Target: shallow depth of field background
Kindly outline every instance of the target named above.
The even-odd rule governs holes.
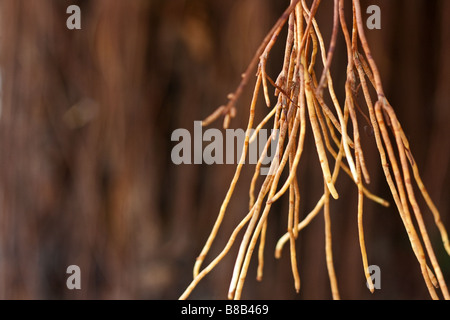
[[[288,4],[288,0],[147,0],[45,1],[0,0],[0,66],[1,78],[0,141],[0,298],[15,299],[177,299],[192,279],[192,268],[214,222],[234,171],[234,165],[173,165],[170,156],[172,147],[171,132],[179,127],[192,131],[194,121],[201,120],[226,101],[227,94],[235,89],[256,48]],[[441,213],[444,224],[450,231],[450,0],[373,0],[362,2],[362,8],[375,3],[381,7],[382,30],[365,30],[384,83],[386,93],[408,135],[425,184]],[[369,134],[362,139],[372,179],[369,189],[392,202],[391,208],[384,208],[366,199],[364,221],[369,262],[381,267],[381,289],[372,294],[366,288],[358,242],[356,209],[358,192],[349,178],[342,173],[336,185],[341,197],[331,207],[334,261],[341,297],[345,299],[420,299],[429,297],[416,260],[383,176],[373,138]],[[320,214],[297,240],[301,288],[300,294],[295,294],[287,250],[279,261],[273,258],[275,243],[286,230],[287,198],[282,198],[272,211],[269,220],[264,279],[256,283],[256,263],[252,263],[243,294],[244,299],[331,299],[331,293],[325,264],[323,218]],[[313,141],[309,139],[299,169],[303,216],[312,208],[322,193],[322,178]],[[247,166],[206,264],[222,249],[236,223],[247,213],[249,181],[253,167]],[[236,252],[236,247],[223,262],[202,281],[191,297],[197,299],[225,299]],[[446,255],[430,213],[425,211],[426,223],[448,284],[450,280],[450,258]],[[345,48],[340,34],[332,69],[336,91],[342,90],[346,63]],[[332,16],[332,1],[321,1],[318,17],[328,47]],[[80,5],[82,13],[82,31],[71,31],[66,28],[66,7],[72,4]],[[280,70],[284,47],[284,32],[270,56],[268,74],[274,79]],[[66,267],[73,264],[81,267],[82,290],[72,291],[66,288]],[[238,113],[230,128],[246,128],[250,86],[238,105]],[[260,118],[268,112],[261,99],[256,111]],[[222,128],[219,120],[212,127]]]

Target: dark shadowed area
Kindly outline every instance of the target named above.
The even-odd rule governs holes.
[[[289,0],[131,0],[70,0],[0,0],[0,299],[177,299],[192,280],[192,267],[211,230],[234,172],[235,165],[173,164],[170,153],[177,142],[171,141],[172,132],[179,128],[194,131],[194,121],[202,120],[227,100],[227,94],[234,91],[261,41],[289,4]],[[450,227],[450,0],[378,0],[361,2],[363,8],[376,3],[381,9],[381,30],[365,30],[381,74],[386,94],[407,134],[425,184],[440,213],[445,227]],[[403,225],[390,195],[381,167],[373,136],[369,129],[362,139],[366,159],[372,179],[368,189],[391,202],[391,207],[385,208],[371,201],[365,201],[364,223],[369,264],[378,265],[381,271],[381,289],[371,294],[366,286],[358,240],[357,219],[357,188],[343,173],[336,185],[341,197],[331,205],[334,263],[342,299],[428,299],[429,295]],[[298,263],[301,280],[300,294],[295,294],[288,249],[278,261],[273,256],[276,242],[286,231],[288,198],[282,197],[269,216],[263,281],[256,282],[256,259],[252,262],[243,294],[244,299],[332,299],[326,265],[323,215],[319,215],[297,238]],[[299,170],[302,218],[311,210],[323,192],[323,180],[310,130]],[[248,188],[254,165],[245,166],[221,228],[206,263],[222,249],[235,226],[248,212]],[[238,242],[228,256],[193,290],[192,299],[226,299]],[[446,254],[430,212],[424,209],[424,218],[445,278],[450,284],[450,257]],[[344,38],[340,33],[332,68],[337,88],[344,88],[346,60]],[[237,105],[237,113],[229,128],[246,128],[253,85],[251,82]],[[286,32],[282,32],[269,60],[268,73],[274,79],[281,69]],[[328,46],[332,25],[332,1],[322,1],[317,16]],[[82,30],[66,29],[67,7],[72,4],[81,7]],[[68,290],[66,268],[77,264],[81,271],[81,290]],[[259,121],[268,111],[261,95],[256,111]],[[221,120],[208,126],[223,130]]]

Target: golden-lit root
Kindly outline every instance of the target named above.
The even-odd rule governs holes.
[[[329,192],[325,184],[324,201],[324,210],[325,232],[325,243],[326,261],[327,267],[330,283],[331,288],[332,296],[334,300],[339,300],[340,298],[336,276],[334,266],[333,260],[332,245],[331,220],[330,216],[329,199]]]
[[[199,273],[202,264],[216,236],[220,226],[223,220],[227,207],[235,188],[237,182],[239,178],[243,165],[244,165],[249,143],[250,134],[250,130],[253,126],[253,123],[256,103],[261,83],[261,76],[258,76],[256,83],[254,92],[253,97],[250,108],[250,112],[247,130],[241,158],[237,167],[229,189],[223,202],[220,211],[213,228],[211,233],[205,245],[197,259],[193,271],[193,275],[195,279]]]
[[[412,189],[404,147],[404,136],[394,112],[385,98],[378,69],[372,57],[365,37],[360,5],[359,0],[353,0],[354,5],[355,17],[360,39],[371,70],[367,72],[367,68],[361,63],[357,71],[361,74],[361,68],[367,74],[375,86],[379,100],[375,106],[376,119],[380,128],[385,145],[388,152],[398,189],[396,189],[387,171],[390,170],[385,170],[386,176],[401,216],[410,237],[411,244],[421,267],[422,274],[430,294],[433,299],[438,299],[430,278],[429,268],[426,263],[425,254],[411,219],[409,211],[409,203],[412,207],[428,253],[438,277],[438,281],[444,283],[444,288],[441,288],[445,299],[449,299],[449,297],[445,282],[439,275],[441,272],[436,260],[424,225],[422,219],[420,211],[414,197]],[[400,170],[397,164],[397,160],[394,154],[385,125],[381,108],[388,114],[388,121],[393,127],[393,132],[397,145],[400,157],[401,166],[404,177],[403,183]],[[383,157],[380,147],[380,142],[376,142]],[[405,187],[407,192],[408,195],[405,194]],[[373,113],[371,116],[373,120]]]
[[[359,184],[358,189],[358,232],[360,245],[361,255],[362,256],[364,272],[369,289],[373,294],[374,290],[374,286],[369,271],[369,267],[367,255],[364,235],[363,220],[363,194],[361,186]]]
[[[236,259],[231,282],[230,281],[230,286],[228,296],[229,299],[233,299],[234,297],[238,279],[241,271],[242,263],[243,263],[247,247],[252,235],[259,217],[260,212],[263,200],[270,188],[273,182],[273,176],[268,175],[265,180],[254,206],[251,211],[252,213],[251,219],[245,233],[239,249],[238,255]]]
[[[272,132],[272,134],[268,139],[259,159],[255,167],[254,174],[250,185],[249,194],[249,209],[250,211],[255,202],[255,193],[256,183],[260,175],[262,163],[266,158],[267,156],[268,149],[271,144],[272,140],[272,136],[274,136],[276,132]]]
[[[337,192],[332,181],[324,146],[323,143],[315,111],[312,91],[309,80],[305,80],[305,86],[306,98],[309,115],[309,119],[312,127],[317,150],[325,181],[332,196],[335,200],[339,197]],[[307,74],[304,76],[308,77],[309,75]]]
[[[243,240],[237,257],[229,290],[228,297],[230,299],[239,299],[241,295],[243,286],[252,254],[262,228],[266,220],[272,204],[266,203],[264,210],[260,218],[257,214],[253,216]],[[289,154],[294,144],[296,134],[299,124],[299,112],[297,111],[293,127],[284,153],[282,157],[280,150],[286,138],[289,125],[288,123],[289,119],[296,107],[292,105],[286,118],[282,115],[283,123],[281,127],[279,142],[275,156],[275,159],[282,159],[278,164],[278,160],[272,162],[269,172],[269,178],[273,175],[269,195],[269,199],[274,195],[278,182],[284,167],[288,159]],[[258,197],[256,204],[262,198]],[[259,217],[259,220],[255,228],[255,224]],[[250,235],[252,234],[250,242],[248,242]]]
[[[250,143],[254,142],[258,135],[260,131],[275,114],[277,110],[277,108],[276,107],[271,110],[271,111],[260,123],[255,129],[253,132],[252,136],[250,138],[249,143]]]
[[[220,106],[222,107],[217,108],[213,113],[204,120],[202,122],[202,126],[207,126],[223,115],[226,108],[225,106]]]
[[[442,292],[445,299],[450,299],[450,295],[447,288],[443,275],[438,263],[424,222],[422,216],[421,211],[415,197],[408,167],[407,159],[404,147],[402,136],[403,131],[400,126],[393,110],[388,104],[385,109],[391,120],[395,133],[398,150],[400,157],[401,165],[404,178],[404,182],[406,189],[409,201],[413,210],[425,247],[434,269]]]
[[[253,212],[249,212],[247,215],[239,224],[234,230],[229,239],[225,247],[219,255],[206,267],[197,275],[179,298],[180,300],[184,300],[188,298],[197,285],[207,274],[213,270],[216,265],[224,258],[231,248],[238,234],[245,225],[250,219],[252,216]]]
[[[320,211],[324,205],[325,201],[325,193],[319,200],[314,208],[297,226],[298,232],[299,232],[309,224],[317,215]],[[289,232],[281,237],[278,241],[276,247],[275,254],[275,258],[278,259],[281,257],[281,253],[285,243],[289,240]],[[339,173],[339,169],[342,158],[342,151],[341,149],[336,158],[335,166],[332,178],[335,182]]]
[[[294,184],[293,182],[294,188],[295,199],[294,208],[294,219],[293,230],[294,238],[297,239],[298,235],[298,226],[300,219],[300,198],[301,196],[299,188],[298,181],[294,179]]]
[[[295,243],[295,238],[294,234],[292,230],[289,231],[290,241],[290,249],[291,267],[293,275],[294,281],[294,286],[297,293],[299,293],[300,289],[300,282],[301,284],[297,263],[297,259]]]
[[[261,232],[261,236],[259,248],[258,253],[258,259],[257,278],[256,276],[257,281],[262,281],[263,276],[264,260],[264,252],[266,236],[267,228],[267,221],[265,221]]]
[[[247,269],[250,262],[249,260],[252,255],[254,247],[259,236],[262,226],[266,219],[271,207],[271,204],[266,203],[263,214],[259,217],[256,213],[252,218],[240,247],[229,289],[228,298],[231,299],[239,299],[245,279],[247,273]],[[287,161],[290,151],[294,144],[296,134],[299,124],[299,113],[297,110],[293,128],[288,140],[289,140],[282,158],[280,150],[286,138],[286,133],[288,130],[288,123],[289,115],[293,113],[295,106],[291,106],[287,118],[284,118],[282,114],[283,123],[275,156],[275,161],[273,161],[269,170],[269,177],[274,175],[269,194],[269,198],[272,197],[276,189],[279,179]],[[255,204],[261,203],[262,199],[263,198],[259,197]],[[255,229],[254,227],[258,219],[259,218],[259,221]],[[277,160],[281,157],[281,161]],[[251,235],[251,241],[249,241]]]
[[[345,17],[344,0],[334,0],[333,29],[327,50],[316,17],[321,0],[314,0],[309,8],[306,0],[291,0],[289,6],[264,39],[243,75],[242,80],[234,93],[228,96],[229,102],[215,111],[201,123],[207,125],[223,116],[224,128],[228,127],[232,118],[236,116],[236,103],[257,66],[256,80],[242,155],[211,232],[194,266],[194,278],[180,298],[186,300],[198,284],[229,252],[240,232],[246,226],[235,261],[228,294],[228,299],[240,299],[250,263],[258,242],[257,257],[258,261],[257,280],[262,281],[268,227],[268,218],[273,204],[285,195],[289,202],[286,233],[278,239],[275,250],[275,258],[280,258],[284,245],[289,241],[290,259],[295,291],[300,291],[300,277],[296,245],[299,234],[323,209],[324,217],[325,255],[328,274],[333,299],[340,299],[333,259],[330,202],[339,197],[335,186],[339,173],[343,171],[351,178],[358,192],[357,217],[358,234],[365,279],[371,292],[375,289],[369,273],[369,266],[364,233],[364,197],[384,206],[390,206],[387,201],[371,193],[364,184],[370,183],[370,175],[366,166],[360,134],[359,112],[371,125],[384,176],[420,267],[423,279],[432,299],[439,299],[438,288],[445,299],[450,299],[446,283],[439,265],[413,188],[418,188],[432,214],[446,250],[450,256],[450,242],[438,210],[432,201],[421,179],[408,142],[394,111],[384,95],[381,78],[364,34],[364,24],[359,0],[352,0],[352,24],[349,32]],[[257,162],[249,188],[249,207],[247,213],[234,229],[223,250],[203,270],[201,267],[217,235],[244,165],[251,142],[257,139],[262,129],[268,127],[274,129]],[[308,135],[314,140],[323,181],[324,193],[310,212],[303,218],[300,211],[301,191],[304,187],[298,170]],[[343,34],[347,51],[347,66],[343,108],[338,101],[333,82],[331,67],[339,31]],[[282,69],[274,82],[266,72],[270,53],[287,21],[287,35]],[[263,100],[267,106],[271,106],[270,90],[274,89],[276,104],[254,128],[254,120],[259,93],[261,86]],[[262,179],[261,186],[257,189],[263,161],[268,158],[269,147],[278,137],[276,150],[269,169],[269,174]],[[357,99],[359,89],[363,91],[365,106]],[[372,102],[369,85],[375,89],[377,98]],[[319,80],[315,73],[320,62],[322,70]],[[282,176],[284,182],[279,185]],[[307,129],[310,124],[311,132]]]
[[[410,213],[406,194],[397,160],[394,153],[393,147],[392,147],[386,127],[381,109],[381,103],[377,102],[375,106],[375,112],[378,124],[388,153],[397,186],[396,192],[400,197],[400,203],[397,203],[398,208],[408,234],[410,238],[411,245],[420,265],[423,277],[431,297],[438,300],[438,296],[428,274],[428,268],[424,251],[412,221]]]
[[[294,279],[294,286],[297,293],[299,293],[300,289],[300,278],[298,270],[297,261],[296,247],[295,243],[296,237],[294,232],[295,226],[295,212],[297,209],[297,198],[298,194],[296,191],[295,183],[292,183],[289,189],[289,203],[288,226],[288,230],[290,241],[290,248],[291,266],[292,272]],[[290,167],[291,170],[293,159],[293,152],[291,152]]]
[[[274,202],[278,199],[284,194],[291,184],[295,177],[298,164],[301,158],[303,152],[306,129],[305,101],[304,100],[304,85],[301,84],[300,95],[300,107],[299,111],[300,115],[300,130],[299,139],[296,152],[292,166],[290,170],[288,178],[281,189],[269,200],[270,203]]]
[[[324,194],[317,203],[313,210],[309,212],[309,214],[298,224],[297,228],[299,232],[303,229],[315,218],[322,208],[324,204],[325,198]],[[281,253],[283,248],[285,244],[289,239],[289,233],[285,233],[278,241],[276,246],[275,253],[275,258],[277,259],[281,258]]]
[[[438,210],[431,199],[421,179],[417,165],[410,151],[409,147],[409,143],[403,131],[402,132],[402,139],[406,154],[413,170],[413,174],[416,182],[422,194],[422,195],[434,217],[435,223],[439,230],[444,247],[448,255],[450,255],[450,244],[445,226],[443,224]]]

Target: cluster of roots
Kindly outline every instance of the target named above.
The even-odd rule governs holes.
[[[194,266],[193,280],[179,299],[186,299],[199,282],[223,259],[235,242],[239,233],[246,227],[239,249],[231,279],[228,299],[240,299],[250,262],[258,242],[258,279],[262,279],[264,247],[267,227],[267,218],[275,201],[285,194],[289,197],[288,223],[287,232],[277,243],[275,256],[279,258],[284,245],[289,242],[292,270],[296,291],[301,290],[296,253],[296,240],[300,231],[322,211],[325,219],[325,246],[326,260],[333,299],[340,299],[333,263],[330,217],[330,201],[339,197],[335,183],[341,171],[351,177],[358,191],[358,232],[364,272],[369,289],[373,292],[374,288],[369,272],[363,229],[363,202],[366,198],[388,207],[388,202],[372,194],[366,187],[370,182],[370,176],[365,163],[360,137],[361,125],[358,121],[357,113],[361,113],[371,125],[385,178],[403,223],[430,295],[434,299],[450,299],[447,287],[432,246],[414,190],[419,190],[440,232],[446,250],[450,255],[450,244],[438,211],[429,196],[422,182],[407,139],[393,109],[384,94],[380,76],[366,39],[359,0],[352,0],[352,25],[347,25],[345,15],[344,0],[334,0],[333,30],[327,50],[316,17],[321,0],[314,0],[309,8],[305,0],[291,0],[291,3],[265,38],[248,67],[236,91],[229,95],[227,104],[220,107],[202,123],[206,125],[224,116],[224,128],[228,127],[230,120],[236,115],[235,104],[256,69],[256,80],[242,155],[212,231]],[[202,270],[202,265],[218,232],[247,156],[249,143],[256,138],[258,131],[273,120],[273,134],[279,133],[275,156],[259,190],[256,187],[261,165],[267,153],[263,152],[255,168],[254,176],[250,186],[250,200],[248,212],[232,233],[224,249]],[[300,221],[300,195],[297,169],[302,155],[308,121],[311,128],[323,176],[323,194],[313,210]],[[337,99],[330,70],[338,32],[344,35],[347,53],[347,63],[345,87],[341,89],[345,94],[344,102]],[[283,67],[277,79],[271,79],[266,72],[268,57],[283,27],[287,27],[287,34]],[[255,107],[261,88],[269,111],[267,115],[258,125],[254,125]],[[358,104],[354,99],[358,91],[362,91],[366,105]],[[269,95],[269,90],[274,90],[276,104],[272,107]],[[316,64],[322,64],[320,78],[315,74]],[[288,171],[286,180],[280,181],[282,173]]]

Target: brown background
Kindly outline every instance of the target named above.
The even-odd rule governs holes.
[[[44,1],[0,0],[0,44],[2,91],[0,127],[0,297],[11,299],[98,299],[111,298],[134,299],[176,299],[190,282],[194,261],[209,233],[234,171],[234,165],[174,165],[171,161],[171,132],[179,127],[193,131],[193,122],[202,119],[226,101],[226,95],[234,89],[258,45],[284,9],[289,1],[261,0],[148,0]],[[382,30],[366,31],[383,79],[386,93],[411,141],[412,149],[424,179],[448,229],[450,225],[449,179],[450,137],[450,1],[402,0],[362,1],[362,8],[375,3],[381,7]],[[396,208],[383,208],[369,201],[365,201],[366,242],[370,263],[381,267],[381,289],[371,295],[365,285],[358,243],[356,220],[356,190],[349,179],[342,174],[337,185],[341,198],[332,204],[333,250],[341,297],[345,299],[420,299],[429,297]],[[251,299],[331,299],[325,263],[323,219],[321,215],[302,233],[297,242],[302,289],[295,295],[287,251],[279,262],[272,257],[276,240],[285,232],[287,204],[284,198],[272,211],[269,222],[265,274],[262,284],[255,281],[255,262],[251,266],[243,297]],[[322,182],[313,143],[309,138],[301,165],[302,214],[312,208],[322,192]],[[253,172],[250,166],[244,172],[210,257],[220,251],[234,226],[246,212],[248,204],[248,179]],[[225,299],[235,253],[235,249],[194,291],[192,299]],[[363,142],[372,179],[371,190],[391,201],[372,137],[366,136]],[[450,281],[450,258],[445,254],[430,214],[426,212],[429,231],[446,279]],[[346,62],[343,38],[340,34],[333,69],[337,89],[342,87]],[[72,264],[80,265],[82,275],[82,290],[72,292],[66,288],[66,267]],[[66,27],[66,7],[78,3],[82,12],[82,31],[69,31]],[[322,1],[318,17],[327,40],[331,30],[332,1]],[[238,105],[238,113],[231,128],[246,128],[250,87]],[[280,69],[283,50],[283,34],[271,55],[269,73],[274,79]],[[257,112],[261,118],[267,111],[261,100]],[[221,128],[220,121],[212,125]]]

